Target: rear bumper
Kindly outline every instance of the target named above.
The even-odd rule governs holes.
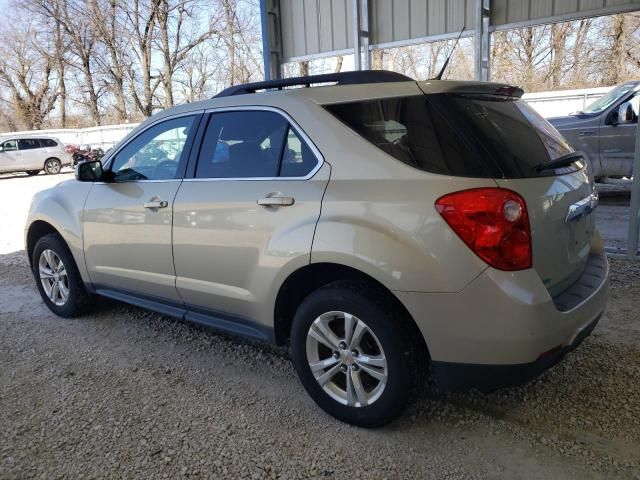
[[[443,362],[432,362],[433,375],[439,388],[446,391],[455,391],[476,389],[482,392],[488,393],[501,388],[522,385],[534,379],[561,361],[565,355],[579,346],[586,337],[590,335],[601,317],[598,318],[581,331],[571,345],[559,348],[548,355],[533,362],[524,364],[506,365],[495,365],[467,364]]]
[[[395,292],[416,321],[428,346],[436,378],[444,389],[478,388],[484,390],[525,383],[556,363],[583,340],[593,330],[605,307],[608,296],[608,264],[603,253],[593,253],[582,277],[562,295],[552,299],[537,273],[532,269],[519,272],[505,272],[488,268],[461,292],[448,294],[431,294],[411,292]]]

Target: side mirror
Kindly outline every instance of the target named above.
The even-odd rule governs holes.
[[[81,162],[77,165],[75,174],[78,181],[87,182],[105,181],[105,176],[102,165],[101,161],[96,160],[92,161]]]
[[[621,125],[624,124],[628,124],[633,123],[634,114],[633,109],[631,102],[624,102],[618,107],[617,112],[617,123]]]

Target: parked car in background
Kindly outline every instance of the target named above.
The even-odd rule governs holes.
[[[442,389],[476,388],[487,391],[528,381],[561,360],[593,330],[605,306],[608,289],[608,264],[594,224],[597,195],[583,158],[521,98],[522,89],[495,83],[440,81],[419,82],[388,71],[342,73],[235,86],[208,100],[169,109],[148,118],[99,161],[79,163],[76,178],[34,196],[26,227],[26,250],[42,300],[53,313],[65,317],[80,315],[92,305],[92,295],[102,295],[232,333],[290,347],[295,368],[305,388],[320,407],[340,419],[360,426],[380,426],[399,415],[429,370]],[[312,84],[325,86],[257,92]]]
[[[5,137],[0,139],[0,173],[24,171],[30,175],[35,175],[43,170],[48,174],[58,174],[64,166],[72,164],[72,156],[66,151],[64,146],[57,138],[49,137]]]
[[[593,102],[583,110],[568,116],[548,119],[576,150],[583,151],[590,165],[591,171],[596,179],[607,177],[617,178],[622,177],[631,177],[633,170],[633,164],[638,117],[640,112],[640,81],[632,81],[617,86],[606,95]]]

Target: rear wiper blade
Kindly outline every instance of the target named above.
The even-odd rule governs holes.
[[[570,165],[576,161],[576,160],[584,158],[584,154],[580,151],[576,151],[562,156],[556,159],[544,164],[539,165],[536,169],[537,172],[554,169]]]

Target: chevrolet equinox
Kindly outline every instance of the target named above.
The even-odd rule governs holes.
[[[322,409],[346,422],[367,427],[381,426],[400,414],[428,371],[442,390],[477,389],[485,391],[529,381],[560,360],[592,331],[605,307],[608,290],[608,266],[594,222],[598,197],[583,155],[573,149],[554,128],[521,100],[522,89],[502,84],[435,80],[419,82],[392,72],[372,71],[323,75],[233,86],[208,100],[168,109],[146,120],[100,160],[79,164],[75,178],[34,195],[25,232],[26,249],[40,294],[51,312],[67,318],[88,311],[94,295],[101,295],[234,334],[290,347],[293,363],[305,389]]]

